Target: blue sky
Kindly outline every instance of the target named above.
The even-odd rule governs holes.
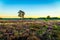
[[[10,16],[8,15],[13,16],[17,16],[19,14],[17,12],[20,10],[26,11],[24,12],[26,13],[25,16],[48,16],[46,15],[55,16],[60,16],[60,0],[0,0],[0,15],[5,15]]]

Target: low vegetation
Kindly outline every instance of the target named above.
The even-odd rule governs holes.
[[[23,25],[22,23],[19,19],[19,21],[14,20],[16,21],[12,20],[9,20],[11,21],[7,20],[5,21],[0,21],[0,40],[60,40],[60,21],[54,20],[44,21],[46,20],[34,20],[36,21],[32,20],[23,20]]]

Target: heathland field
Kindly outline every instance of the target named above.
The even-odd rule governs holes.
[[[60,20],[46,20],[48,21],[44,20],[0,20],[0,39],[3,40],[60,40]]]

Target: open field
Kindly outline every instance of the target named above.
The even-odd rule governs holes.
[[[60,40],[60,20],[47,20],[49,21],[41,20],[22,20],[24,21],[20,20],[0,20],[0,39],[3,40]],[[32,38],[31,39],[31,37],[32,37]]]

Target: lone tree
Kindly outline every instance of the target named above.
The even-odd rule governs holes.
[[[22,23],[22,28],[23,26],[23,20],[25,13],[24,11],[20,10],[17,12],[19,13],[18,16],[21,17]]]
[[[18,12],[19,14],[17,15],[23,19],[25,14],[25,12],[21,10],[19,10]]]
[[[0,21],[2,19],[0,16]]]
[[[51,17],[48,15],[47,18],[48,19]]]

